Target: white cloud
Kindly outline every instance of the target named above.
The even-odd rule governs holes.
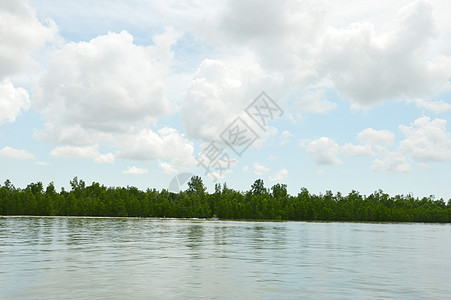
[[[341,151],[344,155],[352,157],[357,156],[373,156],[376,154],[375,153],[370,145],[354,145],[350,143],[344,144],[346,145],[341,146]]]
[[[175,174],[180,172],[180,170],[172,166],[170,163],[162,161],[159,161],[158,164],[162,170],[164,174]]]
[[[143,129],[135,133],[130,133],[126,135],[122,135],[116,138],[115,142],[120,149],[116,157],[143,161],[152,160],[159,160],[158,164],[164,173],[173,174],[186,170],[196,165],[197,161],[194,157],[194,144],[183,135],[173,128],[164,127],[155,132],[149,128]]]
[[[349,99],[354,107],[367,108],[387,100],[429,96],[449,88],[447,80],[451,75],[451,56],[431,55],[430,46],[438,38],[439,28],[433,14],[444,14],[440,10],[450,9],[448,4],[434,2],[435,11],[430,3],[425,1],[415,1],[400,9],[398,4],[386,3],[369,5],[375,10],[358,5],[335,1],[329,1],[318,3],[287,0],[279,1],[244,1],[235,0],[227,2],[227,8],[212,19],[214,24],[206,27],[205,31],[211,30],[210,38],[216,34],[216,39],[226,44],[253,50],[259,59],[259,63],[267,70],[282,73],[291,88],[308,87],[334,87],[339,94]],[[303,105],[307,110],[321,112],[333,109],[335,105],[313,94],[313,100],[304,99]],[[253,13],[258,6],[258,14]],[[390,17],[385,17],[388,11]]]
[[[291,134],[288,130],[284,130],[281,135],[281,139],[280,144],[282,146],[288,143],[290,139],[293,135],[294,134]]]
[[[267,77],[267,75],[256,61],[255,55],[251,52],[245,51],[241,55],[237,56],[226,57],[214,60],[210,59],[203,60],[194,76],[189,86],[183,103],[180,112],[185,129],[190,137],[206,141],[219,140],[220,135],[235,119],[239,115],[244,113],[244,109],[263,91],[272,91],[269,96],[276,101],[278,94],[279,83],[277,79]],[[258,127],[251,119],[248,125]]]
[[[148,172],[148,170],[144,168],[139,168],[135,166],[129,166],[129,167],[121,173],[125,174],[129,174],[140,175],[147,174]]]
[[[55,157],[66,158],[89,158],[93,159],[97,163],[114,163],[114,155],[111,153],[101,154],[98,150],[98,145],[91,145],[89,146],[60,146],[55,148],[50,152],[51,156]]]
[[[262,131],[256,122],[252,121],[252,120],[248,115],[244,113],[240,115],[243,116],[243,119],[245,123],[249,125],[249,127],[253,129],[257,136],[255,142],[251,145],[261,150],[267,141],[271,142],[275,142],[275,140],[279,132],[277,128],[273,126],[265,126],[265,131]],[[235,129],[235,130],[239,129],[240,131],[244,129],[239,128]],[[249,137],[253,137],[254,135],[249,134]],[[228,133],[230,134],[230,130]]]
[[[112,153],[100,154],[100,153],[95,157],[94,158],[94,162],[99,163],[114,163],[115,159],[114,155]]]
[[[227,8],[222,10],[222,14],[214,18],[220,21],[210,28],[216,33],[216,39],[253,49],[258,54],[267,69],[289,72],[296,68],[292,75],[305,78],[316,76],[303,57],[309,55],[309,47],[315,44],[324,28],[324,10],[321,4],[301,2],[290,0],[284,0],[275,2],[267,0],[263,1],[254,0],[248,1],[232,0],[227,3]],[[254,12],[258,9],[258,13]]]
[[[63,146],[57,147],[52,150],[50,154],[54,157],[67,158],[93,158],[97,156],[98,154],[98,149],[97,151],[98,146],[94,145],[95,146],[85,146],[81,147],[71,146]]]
[[[46,166],[50,165],[50,163],[43,161],[37,161],[33,163],[39,166]]]
[[[39,140],[51,143],[63,144],[64,145],[70,145],[83,146],[98,143],[99,141],[114,142],[114,137],[113,133],[107,132],[102,132],[94,129],[84,128],[79,124],[70,125],[72,124],[62,125],[48,122],[43,126],[46,127],[42,130],[33,129],[33,137]]]
[[[274,177],[270,177],[270,180],[273,181],[281,181],[287,178],[288,178],[288,170],[284,168],[280,170],[279,170]]]
[[[328,40],[325,44],[323,62],[335,85],[341,93],[347,96],[357,107],[368,107],[385,100],[407,97],[415,97],[434,94],[447,86],[447,80],[450,75],[450,57],[427,57],[427,51],[433,39],[437,38],[438,31],[430,3],[423,1],[417,1],[409,4],[400,10],[394,29],[381,34],[376,32],[374,25],[369,23],[354,23],[343,29],[330,31]]]
[[[387,172],[404,173],[412,171],[410,165],[407,160],[402,154],[396,153],[388,153],[381,159],[375,159],[370,169],[375,172]]]
[[[34,155],[31,153],[25,150],[21,150],[17,149],[7,146],[6,146],[0,150],[0,157],[5,157],[9,158],[25,160],[29,160],[34,158]]]
[[[307,150],[307,154],[313,158],[317,164],[324,165],[334,165],[341,164],[340,160],[337,156],[339,152],[340,148],[338,144],[333,140],[326,137],[321,137],[307,145],[306,150]]]
[[[326,113],[336,108],[338,104],[328,101],[325,97],[325,91],[318,89],[316,90],[310,90],[303,93],[301,100],[296,102],[296,105],[303,111],[320,114],[322,113]]]
[[[30,106],[29,96],[27,91],[22,88],[16,88],[9,79],[0,80],[0,125],[6,122],[13,123],[18,115],[24,110],[27,110]]]
[[[168,158],[188,159],[193,156],[194,148],[193,143],[187,139],[184,135],[180,134],[176,129],[165,127],[155,132],[148,128],[140,130],[139,132],[122,136],[117,139],[118,144],[122,149],[118,156],[122,158],[126,158],[138,160],[169,159]]]
[[[256,162],[253,165],[254,169],[254,173],[257,175],[261,176],[262,175],[270,170],[269,168]]]
[[[377,34],[373,24],[367,23],[354,23],[343,29],[331,28],[326,34],[322,48],[322,53],[319,57],[324,72],[329,74],[330,78],[341,93],[348,97],[356,106],[365,107],[371,106],[384,100],[408,96],[426,95],[446,86],[450,71],[451,59],[438,57],[433,60],[425,60],[426,52],[431,40],[437,37],[438,30],[434,21],[431,5],[426,2],[418,1],[405,6],[399,13],[397,28],[384,34]]]
[[[1,43],[0,52],[0,80],[7,76],[23,71],[34,62],[30,55],[55,36],[57,32],[57,28],[53,21],[49,19],[45,20],[48,24],[44,25],[37,20],[35,11],[31,7],[27,5],[27,1],[17,0],[4,1],[0,1],[0,39]]]
[[[281,135],[282,135],[283,138],[289,138],[293,136],[288,130],[284,130]]]
[[[231,173],[232,171],[230,169],[225,172],[218,172],[212,171],[207,174],[208,177],[214,181],[215,181],[219,179],[224,179],[226,177],[226,173]]]
[[[432,121],[428,116],[424,116],[417,119],[408,126],[404,125],[399,126],[400,131],[404,134],[405,138],[398,145],[395,152],[389,152],[386,146],[393,146],[395,136],[391,131],[385,130],[375,130],[371,128],[366,129],[358,134],[357,138],[363,142],[363,145],[355,145],[348,143],[341,147],[341,152],[348,156],[379,156],[373,162],[371,169],[378,172],[410,172],[411,168],[407,158],[408,156],[422,166],[426,165],[431,162],[451,162],[451,133],[447,131],[447,120],[437,118]]]
[[[173,172],[193,165],[193,143],[172,128],[164,127],[156,131],[150,130],[149,125],[154,124],[159,116],[171,112],[174,107],[166,97],[166,82],[170,81],[172,60],[174,54],[171,48],[181,35],[173,29],[168,27],[165,32],[153,37],[154,46],[140,46],[135,44],[132,35],[125,31],[99,36],[88,42],[68,43],[59,50],[51,53],[48,68],[34,92],[36,107],[47,119],[44,130],[35,130],[34,137],[49,142],[57,143],[63,145],[51,151],[54,156],[91,158],[97,163],[112,163],[116,157],[138,160],[149,160],[160,159],[160,167],[166,172]],[[97,151],[98,145],[105,145],[117,148],[117,154],[108,153],[102,154]]]
[[[422,162],[451,162],[451,133],[446,130],[447,122],[446,120],[437,118],[432,120],[428,117],[424,116],[417,119],[408,126],[402,125],[399,127],[401,131],[405,135],[405,139],[400,142],[399,147],[399,151],[410,155],[416,160]]]
[[[169,174],[173,174],[188,170],[192,168],[193,167],[198,165],[198,161],[192,156],[188,156],[186,157],[169,159],[165,161],[159,160],[158,164],[164,173]]]
[[[67,135],[67,131],[74,131],[78,135],[93,135],[97,137],[102,134],[117,133],[123,133],[138,126],[145,126],[157,117],[170,111],[171,106],[166,97],[165,79],[167,75],[172,54],[170,47],[175,42],[178,35],[169,28],[164,34],[154,37],[155,45],[146,47],[134,44],[132,35],[125,31],[118,33],[110,33],[95,38],[88,42],[68,43],[59,50],[51,54],[48,68],[34,92],[37,109],[46,116],[48,123],[45,130],[37,135],[58,141],[62,140],[61,135]]]
[[[363,143],[371,145],[390,146],[394,144],[395,137],[394,133],[388,130],[375,130],[372,128],[367,128],[361,132],[357,135],[357,139],[362,141]]]
[[[447,102],[440,100],[435,101],[431,100],[427,100],[419,98],[415,99],[412,99],[407,101],[407,102],[416,104],[417,107],[422,108],[435,113],[442,113],[451,110],[451,104]]]
[[[56,26],[52,20],[48,19],[46,25],[43,25],[36,17],[35,11],[29,6],[26,1],[18,0],[16,1],[0,1],[0,39],[1,43],[0,48],[0,125],[6,122],[13,123],[19,114],[30,107],[29,95],[25,89],[14,86],[11,76],[17,75],[26,70],[27,68],[36,64],[31,56],[48,41],[52,40],[56,36],[57,30]]]
[[[451,162],[451,133],[446,130],[447,121],[443,119],[436,119],[432,120],[428,117],[424,116],[417,119],[408,126],[404,125],[399,126],[400,131],[406,136],[399,144],[395,152],[388,152],[386,146],[394,144],[394,133],[384,130],[377,131],[370,128],[363,131],[357,137],[368,144],[355,146],[349,143],[341,147],[344,155],[353,156],[359,155],[370,156],[378,155],[379,157],[374,160],[371,169],[377,172],[393,172],[402,173],[411,171],[411,167],[406,157],[410,157],[421,166],[427,165],[431,162]],[[372,146],[378,145],[378,153],[374,153]]]

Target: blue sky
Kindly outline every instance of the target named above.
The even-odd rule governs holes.
[[[10,180],[21,189],[31,182],[42,181],[45,185],[52,181],[59,187],[69,188],[69,182],[75,175],[89,183],[99,182],[108,186],[130,186],[164,189],[177,174],[186,172],[202,176],[210,192],[218,181],[240,190],[248,190],[255,179],[262,178],[268,188],[277,183],[287,183],[290,194],[297,194],[302,186],[314,193],[335,192],[349,193],[353,189],[365,194],[381,189],[389,193],[450,198],[451,129],[448,121],[451,115],[451,23],[447,14],[451,9],[448,1],[380,1],[363,5],[358,1],[138,1],[94,1],[60,2],[41,0],[0,0],[0,181]],[[239,157],[234,153],[220,136],[239,117],[259,136]],[[263,91],[284,111],[281,116],[266,119],[266,126],[260,127],[244,111]],[[209,175],[197,162],[206,156],[210,143],[222,150],[219,156],[230,160],[208,161],[212,165],[222,162],[222,168],[211,168]]]

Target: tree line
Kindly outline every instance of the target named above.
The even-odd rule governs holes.
[[[379,190],[369,195],[361,195],[358,191],[353,191],[346,195],[329,191],[319,195],[311,194],[305,187],[296,195],[289,195],[285,184],[276,184],[269,188],[264,187],[263,180],[257,178],[248,191],[243,192],[232,189],[225,184],[216,184],[214,192],[208,194],[200,176],[193,176],[188,183],[188,189],[177,193],[172,193],[167,190],[148,189],[144,191],[134,187],[106,187],[95,182],[88,186],[76,177],[70,181],[71,190],[67,191],[63,188],[58,193],[52,181],[45,189],[41,182],[31,183],[25,189],[16,188],[8,179],[0,188],[0,215],[76,216],[143,217],[209,218],[232,219],[289,220],[356,221],[430,222],[450,223],[451,219],[451,199],[447,203],[442,199],[436,199],[432,196],[415,199],[411,194],[391,196]]]

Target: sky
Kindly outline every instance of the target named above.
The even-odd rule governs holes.
[[[99,1],[0,0],[0,183],[8,179],[19,189],[38,181],[68,189],[70,180],[76,176],[87,183],[98,182],[107,186],[135,186],[141,189],[171,189],[171,180],[176,179],[182,190],[186,188],[187,173],[201,176],[210,193],[217,182],[246,192],[256,179],[262,179],[268,188],[277,183],[287,184],[289,194],[296,195],[303,186],[313,193],[339,192],[346,194],[354,190],[366,195],[380,189],[390,194],[412,194],[416,197],[433,195],[446,200],[451,199],[451,125],[447,123],[451,116],[451,3],[445,0],[427,1],[351,1],[239,0]]]

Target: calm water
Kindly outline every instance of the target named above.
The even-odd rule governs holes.
[[[301,298],[416,299],[445,299],[451,296],[451,225],[276,222],[256,222],[115,218],[48,218],[0,217],[0,299],[220,299],[297,299]]]

